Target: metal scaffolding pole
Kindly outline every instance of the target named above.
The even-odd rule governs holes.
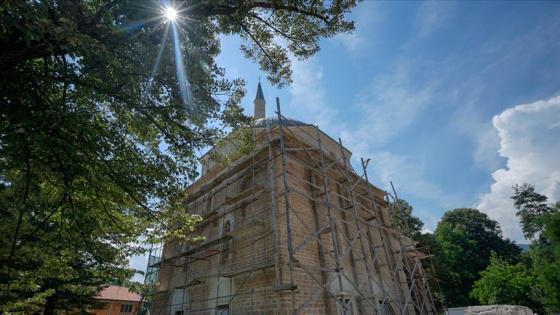
[[[435,307],[418,249],[405,232],[390,223],[400,215],[386,192],[370,184],[366,169],[369,161],[361,160],[363,175],[358,175],[352,168],[349,159],[351,153],[342,145],[342,140],[334,141],[315,126],[299,123],[282,116],[279,99],[276,98],[276,119],[253,129],[253,135],[258,146],[254,153],[235,157],[222,164],[216,162],[207,168],[205,174],[187,189],[186,212],[202,215],[204,219],[189,236],[204,236],[203,240],[180,245],[177,240],[170,240],[161,254],[162,260],[156,264],[159,268],[160,292],[154,296],[153,314],[167,314],[179,308],[187,314],[218,314],[222,312],[246,314],[283,313],[303,314],[313,312],[336,314],[435,314]],[[173,294],[182,294],[181,305],[173,305]]]

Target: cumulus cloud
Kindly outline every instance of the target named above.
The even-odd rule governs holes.
[[[493,118],[493,124],[498,133],[500,140],[499,155],[507,159],[506,167],[493,172],[492,176],[494,180],[489,192],[480,196],[477,208],[487,213],[493,218],[499,221],[506,237],[521,242],[525,242],[516,216],[511,197],[513,193],[512,186],[516,184],[529,183],[535,186],[536,191],[548,196],[550,202],[560,200],[560,127],[560,97],[556,97],[549,100],[535,102],[531,104],[519,105],[508,109]]]
[[[486,170],[492,170],[499,166],[500,162],[497,155],[497,148],[499,148],[499,142],[500,140],[493,126],[489,126],[485,124],[480,124],[478,129],[473,130],[473,136],[475,140],[476,147],[473,156],[475,160],[475,165],[480,168]]]
[[[454,130],[470,138],[473,142],[475,146],[473,156],[476,168],[486,171],[491,172],[502,166],[503,161],[498,154],[500,139],[492,123],[484,112],[485,108],[480,105],[484,103],[482,95],[486,86],[480,77],[474,76],[455,87],[449,95],[450,103],[462,105],[456,107],[450,119],[452,125]]]

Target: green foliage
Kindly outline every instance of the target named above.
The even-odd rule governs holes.
[[[534,241],[530,248],[530,254],[532,265],[532,269],[538,281],[539,294],[539,299],[544,306],[546,313],[554,314],[560,312],[560,292],[558,289],[560,286],[560,212],[556,212],[551,214],[546,214],[539,218],[540,223],[543,227],[543,231],[538,241]]]
[[[411,236],[415,240],[421,233],[424,223],[417,217],[412,215],[413,208],[406,200],[402,199],[398,199],[392,206],[392,214],[391,218],[392,222],[392,225],[396,227],[406,234]]]
[[[480,278],[479,272],[485,269],[490,263],[491,252],[495,252],[499,257],[514,262],[520,258],[520,250],[512,241],[503,238],[501,230],[497,222],[491,219],[485,214],[475,209],[465,208],[459,208],[445,213],[438,225],[434,233],[438,246],[438,250],[434,252],[436,265],[436,276],[440,281],[440,285],[445,298],[445,304],[449,307],[455,307],[473,305],[477,301],[471,300],[469,293],[474,282]]]
[[[121,282],[133,275],[127,264],[128,257],[145,251],[138,240],[157,241],[187,232],[200,218],[186,215],[182,204],[184,188],[197,174],[197,152],[223,138],[227,131],[250,122],[238,105],[244,94],[244,80],[225,80],[225,71],[214,62],[220,51],[219,35],[237,34],[247,41],[241,49],[268,73],[270,81],[280,86],[291,82],[288,54],[304,59],[316,52],[321,38],[352,30],[354,25],[343,17],[355,5],[355,1],[320,2],[316,1],[281,2],[275,1],[180,1],[181,19],[175,27],[164,21],[159,1],[114,0],[38,1],[14,0],[0,4],[0,230],[4,234],[0,241],[0,312],[30,313],[43,309],[45,314],[64,309],[80,310],[90,307],[102,284],[112,281]],[[181,77],[180,64],[184,65],[186,80]]]
[[[440,280],[440,284],[444,297],[445,304],[449,307],[454,307],[470,305],[470,300],[467,294],[469,292],[464,287],[473,283],[476,278],[476,272],[483,263],[475,254],[477,251],[475,240],[469,240],[462,231],[455,230],[448,224],[438,224],[438,228],[436,232],[436,240],[439,246],[439,252],[436,252],[436,277]]]
[[[438,243],[434,234],[432,233],[420,233],[415,236],[414,240],[417,241],[417,249],[421,252],[429,256],[426,258],[421,260],[424,270],[426,273],[430,288],[434,301],[438,313],[443,313],[445,297],[440,286],[440,279],[437,279],[438,271],[446,270],[447,266],[444,261],[438,258],[443,257],[441,248]]]
[[[514,185],[513,187],[515,194],[510,198],[514,199],[514,205],[518,211],[516,214],[520,219],[524,235],[526,239],[532,239],[537,232],[543,232],[543,226],[542,221],[537,220],[546,213],[554,212],[554,208],[546,203],[547,197],[543,195],[539,194],[534,191],[534,186],[525,183],[522,185]]]
[[[433,234],[429,233],[422,233],[422,229],[424,224],[419,218],[413,215],[413,208],[405,199],[397,199],[397,201],[391,204],[391,222],[393,226],[400,230],[400,232],[409,237],[416,243],[416,247],[418,251],[428,256],[432,253],[440,250],[435,238]],[[424,271],[427,275],[431,292],[434,298],[435,307],[439,310],[443,310],[443,306],[441,302],[444,300],[440,289],[436,280],[436,270],[440,268],[436,265],[438,261],[434,261],[430,258],[421,260]]]
[[[526,183],[520,186],[518,184],[513,187],[515,192],[513,197],[515,206],[518,210],[517,215],[520,219],[524,234],[526,238],[534,238],[535,233],[540,233],[538,237],[532,241],[528,255],[532,273],[536,279],[535,284],[531,291],[533,299],[539,302],[542,307],[541,313],[552,314],[556,314],[560,312],[560,292],[558,289],[560,286],[560,203],[550,205],[546,203],[547,197],[536,192],[532,185]]]
[[[499,304],[521,305],[529,307],[534,311],[541,313],[542,308],[539,302],[534,300],[534,289],[536,286],[536,279],[522,262],[512,265],[495,255],[492,255],[490,265],[480,273],[481,278],[475,282],[470,295],[484,305]]]

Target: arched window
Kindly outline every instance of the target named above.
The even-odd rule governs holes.
[[[185,304],[184,290],[180,289],[182,290],[175,290],[171,298],[170,313],[170,315],[183,315],[184,313],[184,302]]]
[[[230,240],[227,240],[223,242],[222,247],[222,252],[221,259],[226,261],[229,257],[230,249]],[[225,220],[222,231],[222,236],[225,235],[231,231],[231,221],[229,220]]]
[[[230,309],[230,305],[233,295],[235,291],[233,279],[228,277],[218,277],[215,282],[209,279],[209,283],[214,282],[213,288],[210,294],[208,301],[208,308],[216,310],[214,312],[209,314],[218,315],[227,315],[231,314]]]
[[[337,280],[331,282],[331,292],[339,298],[338,309],[338,315],[352,315],[357,314],[356,299],[355,301],[354,294],[355,290],[348,277],[342,272],[337,275]]]

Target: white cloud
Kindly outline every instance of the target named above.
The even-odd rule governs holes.
[[[477,78],[463,84],[454,90],[450,99],[450,103],[459,104],[454,111],[450,119],[450,124],[453,130],[469,137],[475,146],[473,156],[476,167],[482,170],[491,172],[502,166],[503,161],[500,157],[498,153],[500,145],[500,139],[493,124],[485,116],[481,99],[482,88],[483,84]]]
[[[315,124],[325,131],[330,133],[333,131],[326,129],[336,124],[332,124],[336,116],[336,110],[327,105],[323,81],[323,68],[314,57],[307,60],[301,61],[292,58],[293,82],[288,89],[291,96],[291,100],[289,104],[290,110],[297,113],[292,117],[306,121],[303,117],[312,117],[307,122]]]
[[[417,36],[414,40],[418,40],[431,35],[448,24],[447,22],[452,16],[453,10],[450,10],[456,5],[452,3],[439,2],[427,1],[422,3],[414,21],[415,27],[418,31]]]
[[[560,97],[556,97],[549,100],[536,102],[531,104],[519,105],[508,109],[493,118],[493,124],[497,131],[500,138],[499,155],[507,159],[506,168],[496,170],[492,175],[495,182],[491,185],[489,192],[480,196],[477,208],[487,213],[493,218],[499,221],[506,237],[521,242],[525,242],[516,216],[511,197],[513,193],[512,186],[516,184],[529,183],[535,186],[537,192],[547,195],[550,202],[560,200],[560,128],[556,128],[560,120]]]
[[[421,230],[421,233],[426,234],[426,233],[433,234],[434,232],[433,230],[428,228],[425,228]]]
[[[366,44],[368,44],[368,40],[365,39],[364,36],[356,31],[350,33],[342,33],[337,35],[333,38],[335,42],[338,42],[350,52],[356,52],[363,49]]]
[[[415,66],[401,60],[394,72],[373,78],[370,82],[357,96],[354,101],[354,108],[358,110],[354,123],[345,125],[341,133],[344,145],[352,151],[355,158],[368,157],[372,160],[367,171],[375,176],[370,179],[383,189],[391,191],[390,182],[393,182],[399,196],[410,201],[413,199],[420,202],[415,205],[415,214],[419,216],[428,229],[434,229],[439,218],[439,210],[448,209],[464,203],[460,196],[452,194],[446,194],[438,183],[426,177],[424,158],[423,154],[413,155],[395,154],[388,147],[391,142],[397,139],[419,118],[434,101],[439,82],[435,80],[418,84],[413,81]],[[357,172],[361,174],[361,167],[353,159]],[[432,205],[437,205],[437,209],[428,208]]]
[[[408,127],[429,105],[439,82],[435,81],[428,82],[421,86],[417,87],[410,82],[411,74],[408,67],[401,62],[394,73],[376,78],[359,94],[356,100],[356,107],[360,112],[360,120],[345,133],[352,135],[345,138],[350,139],[368,139],[367,146],[372,147],[378,147],[387,144],[397,135]],[[360,147],[362,143],[352,143],[353,147]]]
[[[494,169],[499,166],[500,162],[498,155],[498,151],[500,139],[496,133],[496,131],[493,127],[486,124],[480,124],[476,130],[473,130],[473,136],[475,140],[476,145],[474,153],[475,165],[480,168],[486,170],[490,170]]]
[[[382,2],[367,2],[359,3],[356,8],[348,17],[349,20],[353,20],[355,23],[355,31],[349,34],[347,33],[336,34],[333,38],[334,43],[341,45],[350,53],[355,54],[366,54],[371,53],[372,48],[376,46],[376,34],[379,33],[382,28],[385,17],[384,7]]]

